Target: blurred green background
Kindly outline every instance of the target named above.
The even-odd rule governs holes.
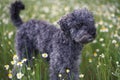
[[[91,43],[86,45],[83,50],[82,53],[82,61],[80,67],[80,80],[120,80],[120,0],[23,0],[24,3],[26,7],[26,9],[20,13],[21,16],[24,21],[27,21],[34,18],[39,20],[40,19],[45,20],[52,23],[58,27],[57,22],[61,17],[62,16],[74,10],[75,9],[79,9],[85,7],[89,9],[89,10],[93,12],[95,18],[97,31],[97,38]],[[10,20],[9,7],[11,3],[15,1],[16,0],[0,0],[0,80],[9,80],[11,70],[13,66],[11,61],[13,61],[13,55],[15,55],[16,54],[14,46],[14,39],[16,31],[16,29],[13,25]],[[25,75],[23,76],[22,76],[21,80],[48,80],[49,76],[48,71],[48,66],[47,62],[43,59],[41,59],[39,54],[39,56],[35,59],[35,67],[32,69],[24,69],[20,71]],[[15,80],[14,76],[13,78],[12,76],[12,80]],[[6,65],[9,66],[6,70]]]

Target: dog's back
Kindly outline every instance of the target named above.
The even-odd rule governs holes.
[[[58,29],[53,25],[47,22],[39,20],[30,20],[27,22],[22,24],[20,28],[18,30],[17,34],[20,34],[27,37],[29,40],[30,41],[31,41],[34,47],[34,48],[39,49],[39,51],[43,53],[43,52],[50,53],[52,50],[52,45],[53,35],[57,33],[59,30],[60,29]],[[24,35],[23,33],[24,31]]]
[[[13,23],[17,28],[17,30],[16,39],[21,36],[22,36],[22,39],[28,39],[29,42],[32,42],[32,46],[34,46],[34,48],[40,49],[41,52],[51,52],[49,48],[51,48],[51,44],[52,44],[51,42],[53,37],[53,33],[54,35],[57,31],[58,32],[59,29],[58,29],[53,25],[45,21],[37,20],[30,20],[26,22],[23,22],[19,15],[21,10],[22,10],[26,7],[24,5],[21,1],[17,1],[13,3],[12,2],[10,9],[10,16]],[[20,41],[19,39],[18,41]],[[38,44],[40,45],[37,45]]]

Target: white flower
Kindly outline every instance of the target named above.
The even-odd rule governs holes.
[[[12,65],[17,64],[18,60],[18,56],[16,55],[13,56],[13,61],[11,61],[11,63]]]
[[[68,69],[66,69],[66,73],[69,73],[71,71]]]
[[[100,32],[108,32],[109,31],[108,28],[104,27],[103,26],[100,30]]]
[[[27,59],[25,57],[21,62],[23,63],[27,61]]]
[[[98,23],[95,23],[95,26],[98,27]]]
[[[18,60],[18,56],[16,55],[14,55],[13,58],[14,61],[17,61]]]
[[[117,66],[119,63],[117,60],[116,62]]]
[[[3,18],[2,20],[4,24],[8,24],[9,20],[8,18]]]
[[[35,75],[35,71],[34,72],[33,70],[32,75]]]
[[[48,54],[47,53],[43,53],[42,56],[43,58],[47,58],[48,56]]]
[[[102,42],[105,40],[102,38],[100,38],[99,41]]]
[[[3,47],[3,44],[1,44],[1,47]]]
[[[99,56],[102,58],[106,57],[105,56],[103,53]]]
[[[64,9],[65,11],[69,11],[71,9],[69,7],[65,7]]]
[[[23,64],[22,62],[18,62],[17,65],[17,66],[21,66],[22,68]]]
[[[96,48],[96,52],[99,52],[101,50],[97,49]]]
[[[104,47],[105,45],[103,42],[102,46]]]
[[[10,39],[12,37],[13,33],[13,31],[12,31],[8,33],[8,38]]]
[[[116,40],[112,40],[112,43],[115,44],[118,42]]]
[[[9,69],[9,65],[4,65],[5,69],[8,70]]]
[[[101,64],[102,63],[98,62],[97,68],[99,68]]]
[[[31,70],[31,68],[29,67],[27,67],[27,70]]]
[[[20,71],[18,74],[17,72],[17,79],[21,79],[24,75],[24,73],[23,75]]]
[[[13,50],[12,49],[8,50],[12,53],[13,53]]]
[[[93,43],[97,43],[97,40],[94,40]]]
[[[90,59],[89,57],[89,63],[93,62],[92,61],[91,57]]]
[[[115,14],[111,14],[111,17],[115,17]]]
[[[101,25],[103,25],[103,21],[102,20],[98,23]]]
[[[112,28],[113,26],[114,25],[109,25],[109,28]]]
[[[118,37],[118,34],[116,33],[112,36],[117,37]]]
[[[12,66],[13,65],[17,63],[17,61],[11,61]]]
[[[53,22],[54,25],[57,25],[57,22]]]
[[[82,78],[84,77],[84,74],[80,74],[79,77]]]
[[[8,44],[11,45],[11,42],[9,40]]]
[[[63,74],[58,74],[58,78],[59,76],[61,79],[62,75]]]
[[[98,69],[100,65],[97,65],[97,67]]]
[[[32,58],[33,59],[35,59],[34,55]]]

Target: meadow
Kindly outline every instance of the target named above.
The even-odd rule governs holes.
[[[120,80],[120,0],[23,0],[24,3],[26,7],[26,9],[20,13],[23,20],[26,21],[33,18],[38,19],[47,20],[47,21],[52,23],[58,27],[57,21],[61,18],[60,17],[74,10],[75,9],[77,9],[85,7],[89,9],[89,10],[93,12],[95,19],[95,23],[97,30],[97,37],[93,42],[86,45],[85,46],[82,52],[82,58],[81,56],[82,61],[80,67],[80,74],[79,76],[80,80]],[[37,58],[33,57],[34,61],[34,65],[32,69],[30,68],[28,64],[27,68],[25,67],[27,66],[22,63],[27,60],[25,59],[21,62],[20,62],[16,64],[23,67],[23,68],[19,70],[16,77],[14,77],[11,73],[12,68],[15,63],[15,61],[17,58],[16,54],[14,41],[16,30],[10,19],[9,9],[10,3],[16,1],[14,0],[0,0],[0,80],[10,80],[8,79],[14,80],[18,79],[23,80],[49,80],[49,71],[48,66],[49,68],[48,62],[41,58],[42,55],[37,56]],[[63,75],[57,75],[60,77]],[[45,57],[45,55],[42,56]]]

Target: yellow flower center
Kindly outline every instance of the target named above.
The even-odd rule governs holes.
[[[43,53],[42,56],[43,58],[47,58],[48,56],[48,54],[47,53]]]
[[[10,73],[9,72],[8,77],[11,79],[12,78],[12,74]]]

